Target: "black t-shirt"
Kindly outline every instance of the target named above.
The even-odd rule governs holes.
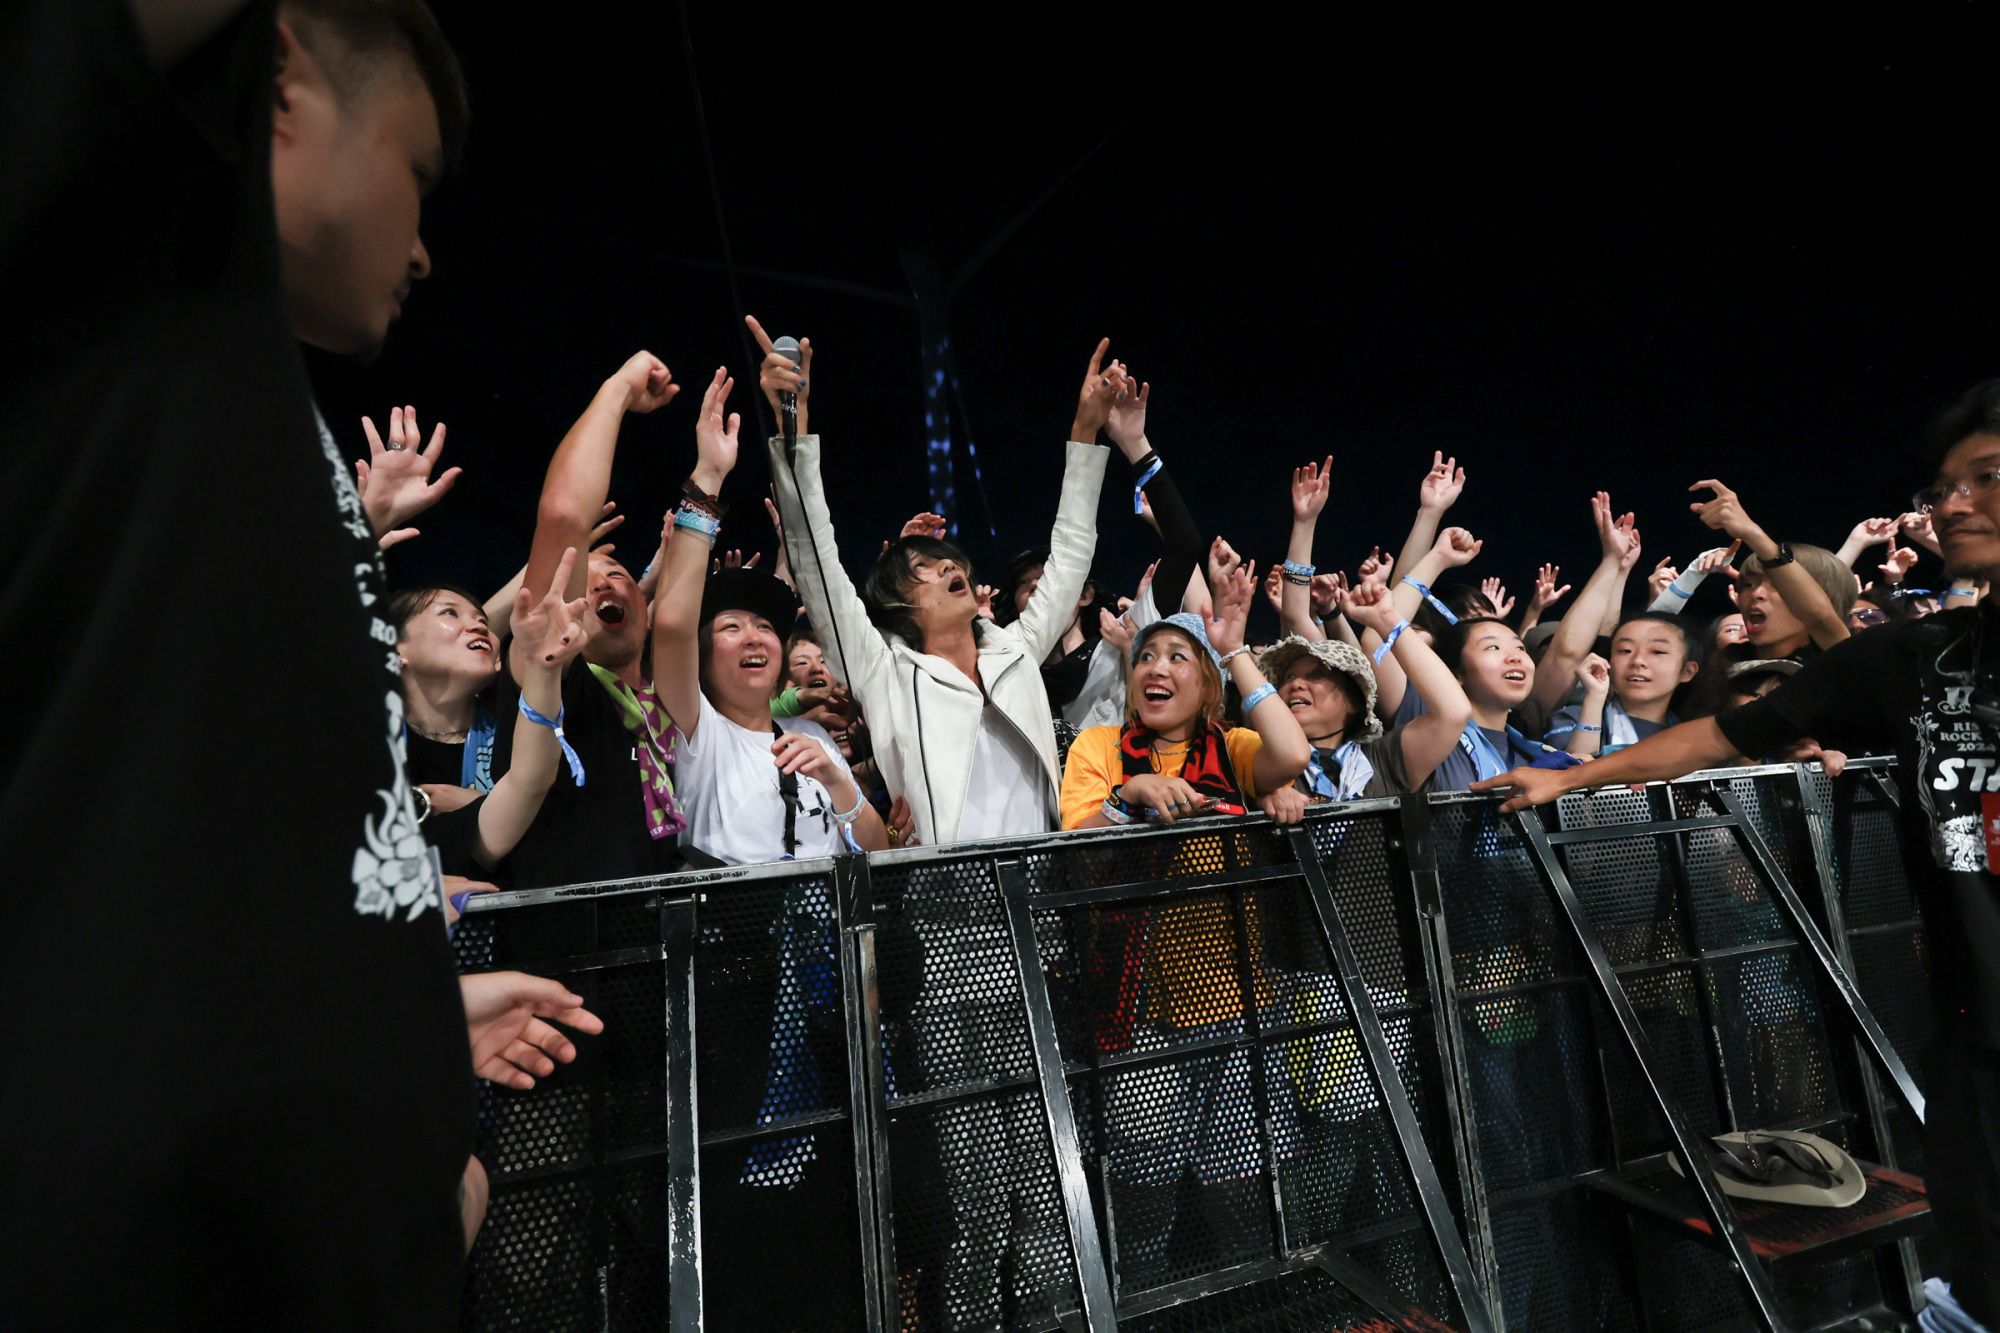
[[[409,729],[407,736],[406,770],[411,783],[418,785],[439,784],[457,786],[462,784],[465,742],[449,743],[434,741]]]
[[[1941,1028],[1968,1024],[1988,1049],[2000,1049],[2000,885],[1985,867],[1979,795],[2000,790],[2000,738],[1971,712],[1974,694],[1994,690],[1991,660],[2000,655],[2000,614],[1982,609],[1962,609],[1866,629],[1816,656],[1772,693],[1716,718],[1724,735],[1742,754],[1771,756],[1802,736],[1846,753],[1893,753],[1897,756],[1905,866],[1925,917],[1934,1003]]]
[[[584,765],[585,785],[577,788],[566,760],[559,761],[557,777],[532,825],[505,863],[511,887],[525,889],[671,873],[685,865],[676,837],[652,838],[648,832],[637,737],[627,728],[616,700],[580,657],[569,662],[562,681],[564,734]],[[527,724],[518,710],[519,690],[509,667],[499,679],[498,723],[493,764],[496,783],[510,765],[515,727]],[[511,636],[502,646],[503,661],[511,650]]]
[[[23,0],[0,9],[0,503],[0,670],[11,712],[0,736],[0,998],[28,1029],[0,1089],[0,1308],[14,1327],[450,1327],[463,1268],[456,1190],[471,1144],[474,1106],[465,1021],[432,876],[401,773],[401,710],[377,551],[352,486],[352,466],[317,429],[302,360],[285,316],[270,181],[274,2],[255,4],[166,78],[149,66],[127,0]]]

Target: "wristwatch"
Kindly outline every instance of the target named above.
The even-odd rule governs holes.
[[[1780,541],[1778,545],[1778,553],[1776,557],[1760,561],[1761,567],[1765,570],[1781,567],[1795,562],[1796,557],[1792,549],[1787,542]]]

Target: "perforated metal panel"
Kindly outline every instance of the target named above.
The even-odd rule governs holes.
[[[1068,1235],[1058,1194],[1045,1114],[1035,1082],[1020,988],[989,857],[881,866],[872,875],[886,1088],[888,1167],[894,1187],[894,1248],[900,1328],[1051,1327],[1057,1312],[1078,1308]]]
[[[468,1265],[461,1324],[467,1329],[562,1330],[665,1326],[668,1310],[664,986],[660,897],[644,892],[471,914],[457,928],[453,945],[465,970],[516,968],[561,980],[604,1020],[613,1041],[578,1036],[578,1057],[523,1093],[482,1082],[475,1152],[488,1173],[492,1193],[487,1218]]]
[[[1264,870],[1292,861],[1285,835],[1267,826],[1208,826],[1029,860],[1028,891],[1058,900],[1032,911],[1033,932],[1083,1159],[1088,1163],[1107,1262],[1121,1309],[1146,1311],[1166,1292],[1248,1265],[1278,1263],[1323,1243],[1360,1253],[1390,1290],[1425,1308],[1450,1310],[1450,1294],[1307,886],[1296,871],[1272,879]],[[1450,1142],[1436,1096],[1438,1069],[1420,941],[1406,888],[1389,875],[1391,811],[1363,818],[1314,819],[1307,845],[1320,859],[1385,1037],[1395,1076],[1443,1156]],[[1166,1326],[1278,1327],[1270,1282],[1153,1317]],[[1301,1292],[1318,1279],[1294,1272],[1278,1285]]]

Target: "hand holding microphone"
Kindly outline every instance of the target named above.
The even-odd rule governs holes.
[[[746,323],[764,354],[759,376],[760,386],[779,416],[781,432],[788,440],[807,431],[807,403],[811,354],[810,340],[799,341],[788,337],[772,340],[754,317],[746,316]]]

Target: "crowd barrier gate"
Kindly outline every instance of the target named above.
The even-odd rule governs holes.
[[[1645,789],[1580,794],[1521,817],[1466,793],[1315,808],[1302,826],[1215,820],[707,871],[475,898],[454,939],[463,969],[515,968],[564,980],[607,1023],[570,1064],[525,1093],[482,1084],[478,1150],[493,1185],[488,1219],[468,1266],[462,1324],[474,1330],[748,1329],[1633,1330],[1895,1328],[1914,1313],[1935,1261],[1921,1186],[1920,1096],[1909,1073],[1929,1033],[1922,931],[1902,868],[1888,764],[1861,759],[1839,780],[1806,766],[1730,770]],[[1872,1164],[1870,1196],[1850,1210],[1718,1209],[1665,1165],[1678,1134],[1810,1127]]]

